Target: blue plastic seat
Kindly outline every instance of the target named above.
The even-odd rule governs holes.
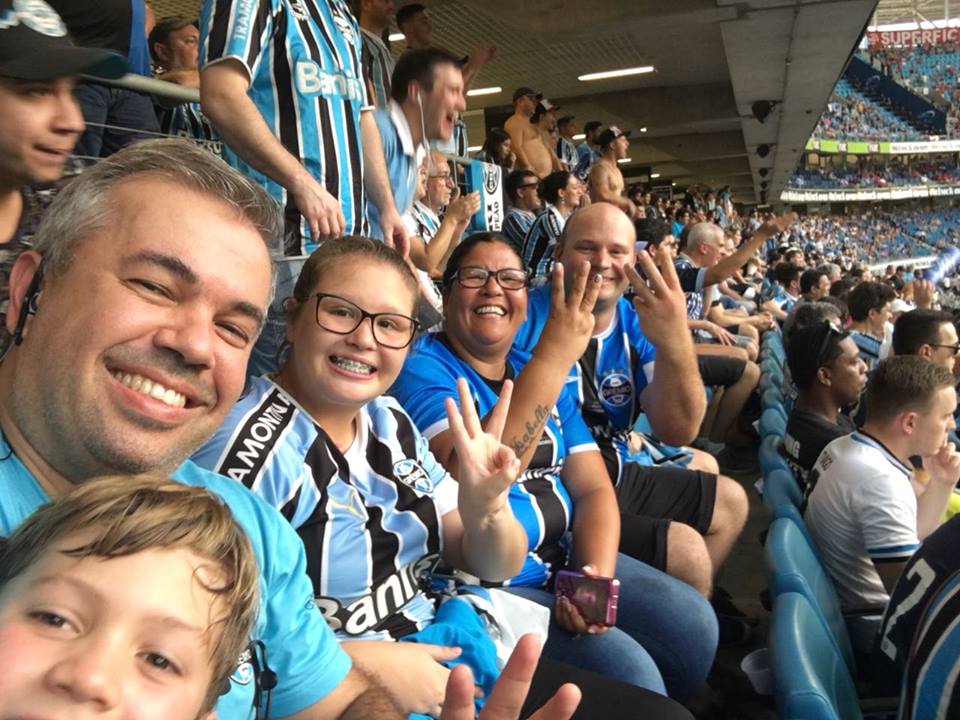
[[[799,510],[803,500],[802,491],[793,474],[787,470],[778,468],[764,476],[763,497],[764,504],[775,518],[782,516],[779,508],[783,505],[789,505]]]
[[[808,534],[793,520],[787,517],[775,519],[768,530],[765,547],[765,561],[773,597],[786,593],[799,593],[807,599],[827,629],[851,676],[856,674],[856,667],[850,638],[835,587],[812,545]]]
[[[783,413],[774,408],[770,408],[763,411],[760,418],[759,427],[759,433],[762,439],[768,436],[784,437],[786,430],[786,419]]]
[[[770,632],[770,653],[776,704],[780,718],[810,720],[863,720],[853,679],[847,665],[818,615],[803,595],[791,592],[780,595],[775,600]]]
[[[782,469],[790,473],[790,468],[780,451],[782,444],[782,438],[774,435],[770,435],[762,439],[758,453],[758,459],[762,473],[765,477],[774,470]]]

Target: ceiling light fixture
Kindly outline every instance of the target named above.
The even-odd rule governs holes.
[[[477,152],[481,150],[482,150],[482,146],[470,146],[467,148],[468,152]]]
[[[476,96],[497,94],[503,91],[501,86],[492,87],[479,88],[468,90],[466,94],[468,96]]]
[[[639,130],[640,133],[646,133],[647,131],[647,127],[641,127]]]
[[[647,74],[655,72],[655,67],[651,65],[638,67],[592,73],[590,73],[578,76],[578,80],[583,81],[591,81],[608,79],[634,75]]]
[[[630,158],[622,158],[617,160],[617,163],[622,164],[626,164],[631,162],[633,160]]]
[[[405,39],[405,34],[399,32],[397,33],[393,33],[388,36],[388,40],[391,42],[397,42]]]
[[[660,173],[651,173],[649,177],[651,178],[649,179],[657,179],[661,177]]]
[[[580,133],[572,136],[572,139],[576,141],[583,140],[585,140],[586,136],[584,133]]]

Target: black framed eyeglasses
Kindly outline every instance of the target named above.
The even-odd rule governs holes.
[[[519,290],[526,287],[529,281],[529,274],[527,270],[515,268],[504,268],[494,271],[478,266],[466,266],[460,268],[454,275],[458,283],[464,288],[479,288],[486,285],[490,276],[494,277],[502,289],[509,290]]]
[[[826,320],[825,323],[828,327],[828,331],[826,332],[815,357],[817,367],[821,367],[834,360],[834,358],[826,358],[825,355],[832,339],[836,338],[841,341],[847,334],[843,329],[834,323]]]
[[[393,349],[403,349],[411,343],[419,327],[419,323],[413,318],[399,313],[370,313],[348,300],[336,295],[324,293],[316,293],[316,312],[315,319],[318,326],[334,334],[347,335],[354,332],[366,318],[370,319],[374,339],[379,345]]]
[[[952,350],[952,355],[957,355],[960,351],[960,343],[951,345],[943,344],[930,344],[931,347],[946,348]]]

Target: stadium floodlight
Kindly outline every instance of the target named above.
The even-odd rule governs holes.
[[[400,32],[396,32],[398,33],[393,33],[388,36],[388,41],[393,42],[397,42],[405,39],[405,34]]]
[[[651,65],[592,73],[590,73],[578,76],[578,80],[583,81],[592,81],[608,79],[634,75],[647,74],[655,72],[655,67]]]
[[[468,90],[466,94],[468,96],[476,96],[497,94],[502,92],[502,87],[498,86],[493,87],[479,88]]]

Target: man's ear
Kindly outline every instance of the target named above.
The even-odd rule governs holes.
[[[23,304],[29,299],[25,296],[33,279],[40,266],[42,256],[35,251],[29,250],[20,254],[12,267],[9,278],[9,303],[6,318],[6,327],[9,332],[13,332],[21,315]]]
[[[166,63],[170,60],[170,55],[167,46],[163,43],[159,42],[155,42],[151,48],[158,61],[160,66],[166,67]]]
[[[819,382],[826,387],[830,387],[832,384],[832,380],[829,368],[823,367],[818,367],[816,373],[816,377]]]
[[[918,417],[919,414],[915,411],[908,411],[901,415],[900,422],[901,428],[905,434],[912,435],[916,429]]]

